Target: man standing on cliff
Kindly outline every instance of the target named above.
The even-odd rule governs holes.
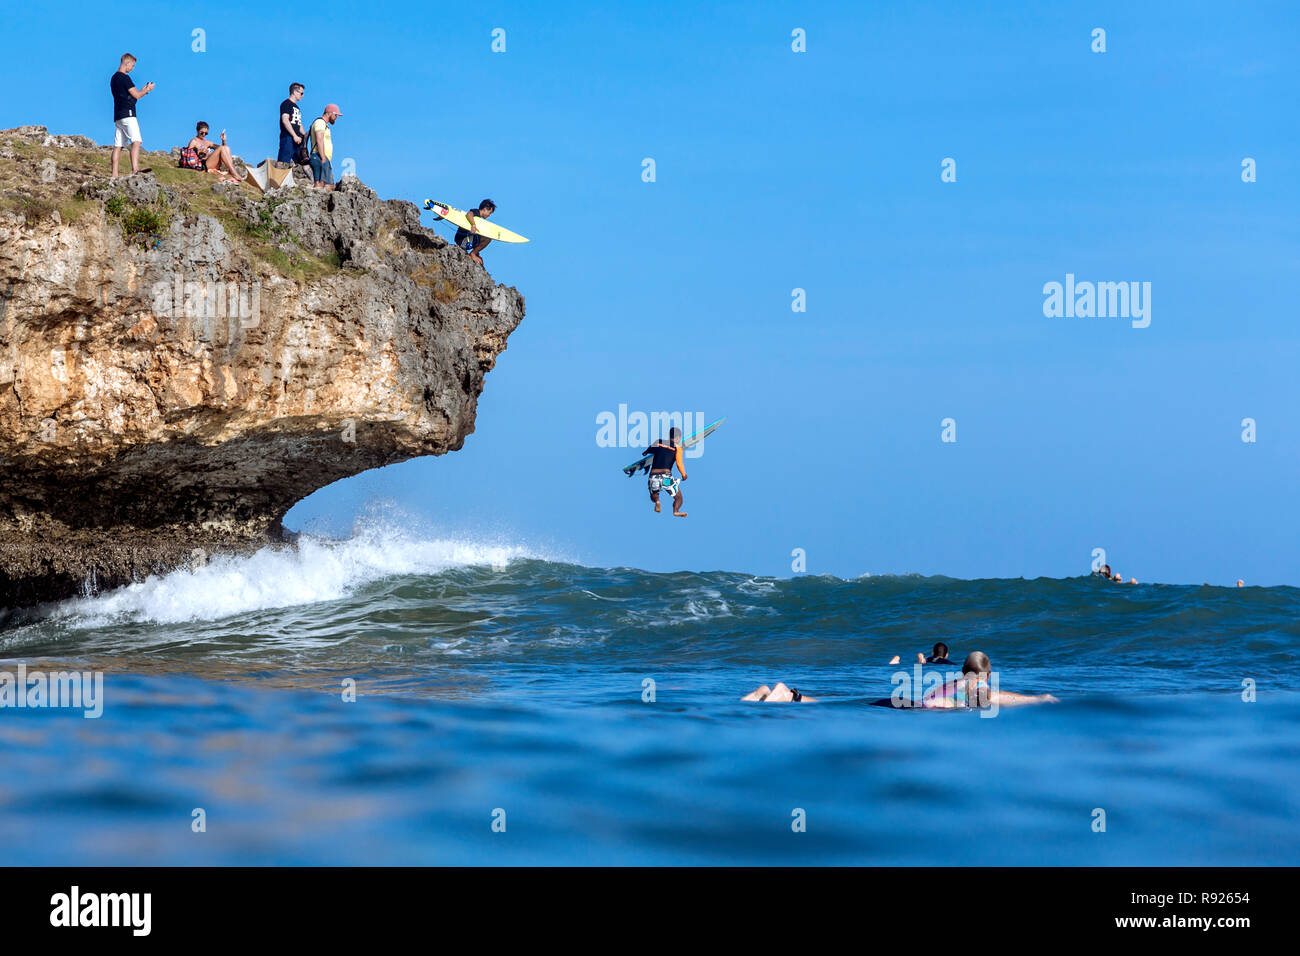
[[[332,146],[331,127],[342,112],[336,104],[327,104],[322,116],[314,121],[311,128],[312,150],[310,162],[315,186],[331,190],[335,189],[332,167]]]
[[[305,92],[304,84],[294,82],[289,86],[289,97],[282,101],[279,108],[279,141],[277,161],[281,168],[285,168],[295,161],[300,149],[306,145],[306,133],[303,126],[302,114],[298,104]]]
[[[110,87],[114,103],[115,138],[111,161],[111,179],[117,179],[121,149],[129,145],[132,174],[140,173],[139,162],[141,138],[136,112],[137,102],[155,88],[154,82],[148,82],[143,88],[137,89],[129,75],[137,60],[130,52],[121,56],[119,67],[110,80]]]

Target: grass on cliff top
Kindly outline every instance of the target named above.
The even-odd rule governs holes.
[[[30,226],[57,211],[64,222],[74,222],[97,207],[98,203],[78,197],[75,193],[78,184],[93,175],[95,167],[84,155],[77,155],[64,169],[43,161],[54,157],[46,155],[55,151],[19,141],[2,144],[15,153],[17,160],[0,157],[0,207],[19,211]],[[85,155],[86,150],[59,150]],[[70,189],[67,180],[79,175]]]
[[[178,167],[168,153],[141,151],[141,168],[150,168],[159,183],[174,189],[180,199],[180,208],[171,208],[162,203],[138,205],[122,201],[105,203],[105,214],[122,227],[125,239],[147,248],[156,236],[166,231],[173,216],[186,213],[207,215],[220,222],[233,243],[253,259],[278,274],[304,283],[337,272],[341,269],[337,253],[319,257],[299,248],[291,255],[278,247],[282,243],[297,245],[293,236],[271,223],[270,212],[276,199],[264,200],[262,222],[252,228],[237,216],[237,201],[213,189],[218,177]],[[110,148],[49,147],[8,137],[0,139],[0,148],[12,151],[13,159],[0,155],[0,207],[15,210],[31,225],[58,211],[63,222],[75,222],[86,214],[96,214],[102,203],[78,196],[77,190],[86,181],[107,181],[111,168]],[[243,183],[237,187],[253,200],[261,199],[255,187]],[[124,149],[118,172],[130,172],[129,154]]]

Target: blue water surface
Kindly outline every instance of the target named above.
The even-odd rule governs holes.
[[[1284,865],[1300,860],[1300,694],[1292,689],[1300,624],[1300,589],[1112,585],[1095,579],[966,581],[916,577],[764,579],[738,573],[656,574],[517,558],[410,573],[353,575],[329,598],[318,559],[295,555],[277,574],[237,561],[64,606],[45,618],[0,632],[0,670],[81,668],[104,672],[104,713],[96,720],[70,709],[0,709],[0,859],[7,864],[465,864]],[[1061,703],[1003,710],[990,719],[973,712],[907,712],[869,704],[891,693],[891,678],[936,641],[989,653],[1003,689],[1056,695]],[[821,700],[814,704],[742,704],[743,693],[780,679]]]

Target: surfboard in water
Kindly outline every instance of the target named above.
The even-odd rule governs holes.
[[[709,435],[725,420],[725,416],[685,438],[682,447],[688,449]],[[649,471],[653,456],[648,454],[622,469],[627,477],[632,477],[638,469],[644,472]]]
[[[502,227],[485,218],[475,217],[477,233],[489,239],[511,243],[520,243],[529,242],[529,239]],[[424,208],[433,212],[441,218],[455,225],[459,228],[470,229],[470,223],[464,211],[426,198]]]

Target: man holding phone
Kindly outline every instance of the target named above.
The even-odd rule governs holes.
[[[121,149],[129,144],[132,174],[140,173],[139,162],[141,139],[136,111],[137,101],[152,91],[156,87],[152,81],[137,90],[129,74],[136,64],[136,59],[131,53],[124,53],[121,58],[118,70],[109,81],[114,103],[115,136],[111,162],[111,178],[117,179]]]

